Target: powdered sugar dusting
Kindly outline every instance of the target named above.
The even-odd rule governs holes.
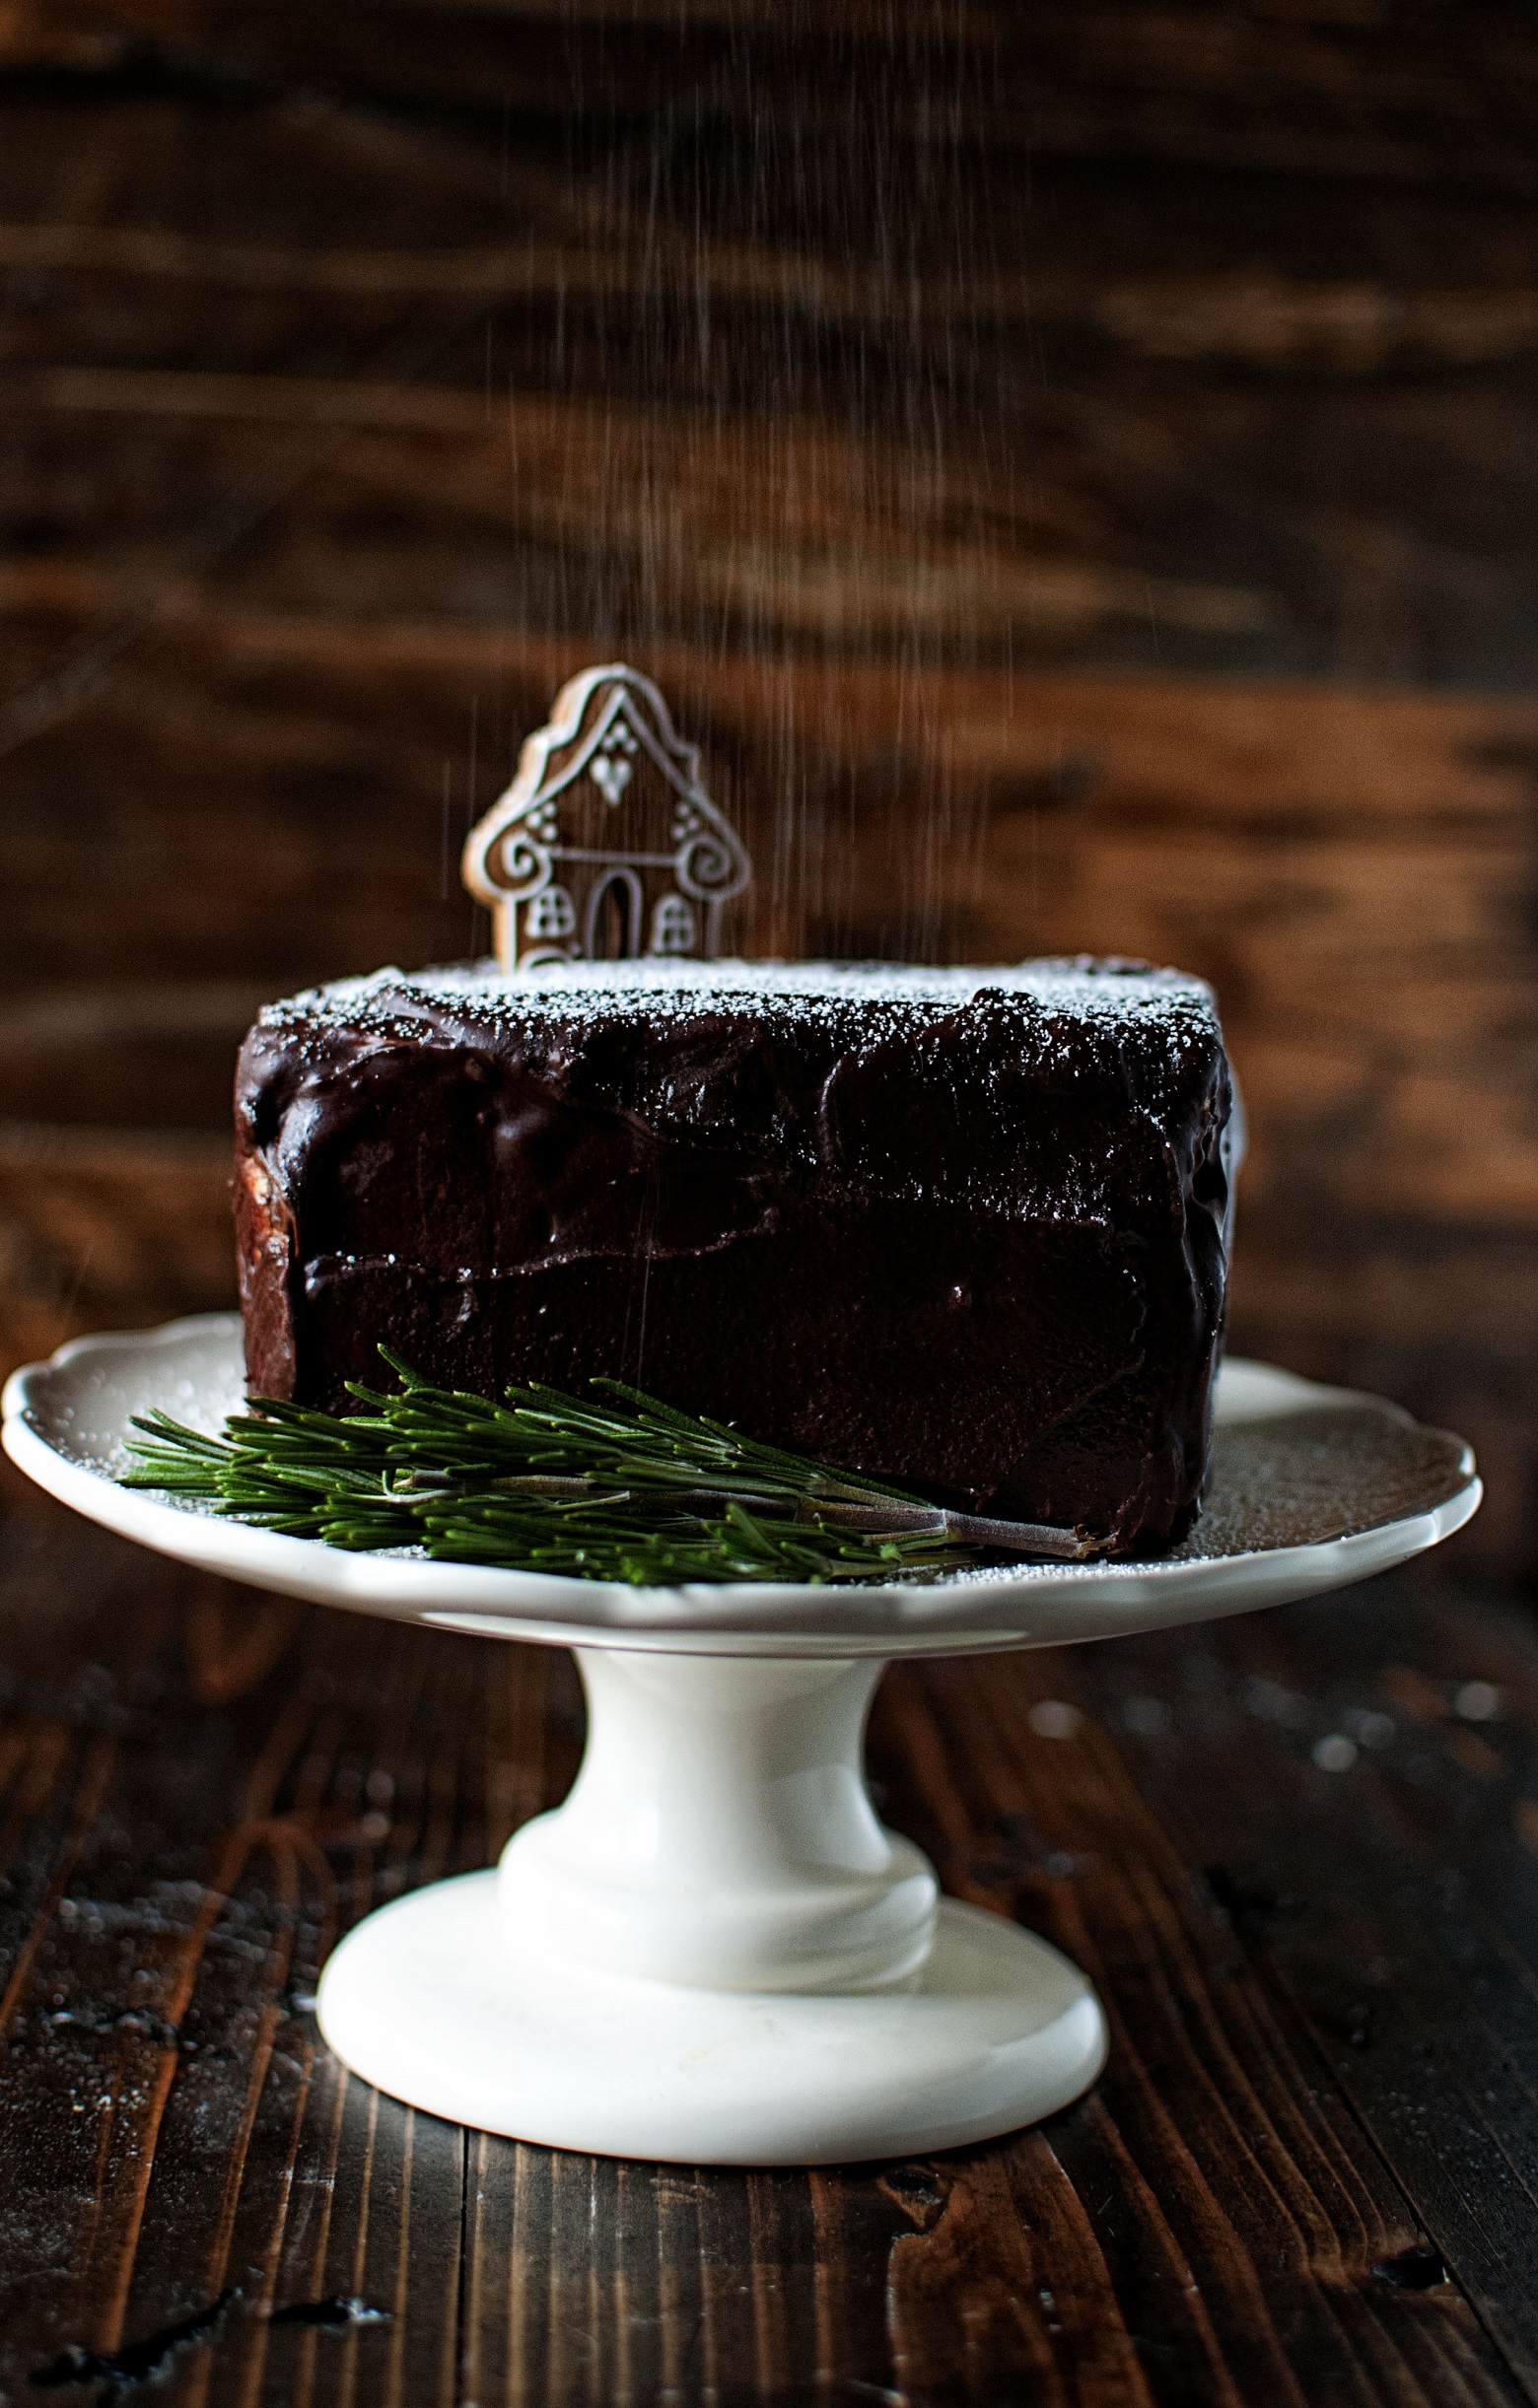
[[[945,1017],[988,994],[1015,998],[1046,1013],[1110,1027],[1160,1022],[1171,1029],[1214,1026],[1215,1002],[1206,983],[1178,971],[1084,957],[1026,961],[1013,965],[942,968],[874,963],[750,961],[565,963],[512,979],[493,962],[441,966],[408,974],[392,968],[309,991],[264,1008],[259,1025],[274,1030],[319,1019],[329,1026],[375,1029],[409,1022],[414,1002],[496,1023],[544,1019],[569,1024],[609,1019],[632,1010],[652,1020],[693,1018],[722,1011],[770,1009],[777,1019],[831,1025],[872,1004],[922,1022]]]

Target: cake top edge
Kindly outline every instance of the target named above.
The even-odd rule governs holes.
[[[478,1016],[576,1020],[608,1017],[634,1003],[658,1019],[757,1005],[791,1017],[820,1018],[871,1003],[910,1008],[923,1015],[952,1012],[988,993],[1032,1000],[1044,1008],[1094,1019],[1217,1013],[1212,989],[1193,975],[1137,961],[1083,956],[1038,958],[1006,965],[939,967],[874,962],[749,960],[572,962],[511,976],[492,960],[434,966],[408,973],[393,967],[313,988],[264,1006],[257,1025],[271,1030],[298,1024],[355,1025],[436,1007]]]

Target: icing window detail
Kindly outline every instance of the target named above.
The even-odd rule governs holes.
[[[551,884],[534,895],[529,902],[525,926],[529,936],[549,939],[569,936],[576,931],[577,918],[572,896],[563,885]]]
[[[661,897],[653,912],[650,951],[654,955],[691,955],[696,951],[697,928],[693,909],[682,897],[671,893]]]

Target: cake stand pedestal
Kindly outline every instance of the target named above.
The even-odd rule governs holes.
[[[929,1860],[875,1819],[861,1772],[862,1736],[880,1661],[755,1660],[578,1649],[591,1713],[587,1753],[570,1798],[515,1834],[498,1870],[434,1885],[370,1915],[334,1951],[320,1982],[318,2021],[339,2057],[382,2089],[449,2118],[567,2149],[695,2163],[806,2164],[901,2155],[988,2137],[1037,2119],[1075,2098],[1101,2069],[1105,2020],[1084,1976],[1052,1947],[998,1917],[941,1897]]]
[[[586,2152],[688,2163],[807,2164],[925,2152],[1009,2131],[1066,2104],[1091,2083],[1105,2056],[1105,2020],[1084,1975],[1047,1944],[999,1917],[940,1897],[934,1870],[915,1846],[881,1827],[868,1796],[860,1760],[869,1702],[886,1660],[1111,1637],[1316,1595],[1400,1564],[1466,1522],[1481,1494],[1467,1448],[1377,1399],[1317,1387],[1257,1364],[1228,1363],[1220,1382],[1212,1478],[1194,1538],[1159,1563],[1013,1566],[925,1585],[849,1589],[761,1584],[647,1590],[397,1556],[360,1555],[235,1524],[118,1485],[132,1416],[157,1408],[213,1432],[243,1397],[240,1321],[211,1315],[149,1333],[84,1339],[15,1375],[5,1391],[5,1449],[42,1487],[103,1525],[201,1569],[356,1612],[574,1648],[590,1700],[589,1748],[569,1799],[517,1833],[496,1870],[430,1886],[371,1914],[341,1941],[322,1973],[318,2009],[323,2033],[346,2064],[402,2100],[473,2126]]]

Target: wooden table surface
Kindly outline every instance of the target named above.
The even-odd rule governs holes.
[[[990,960],[1084,947],[1175,960],[1216,980],[1253,1122],[1232,1330],[1244,1350],[1389,1394],[1477,1442],[1490,1502],[1449,1563],[1529,1577],[1538,1478],[1538,1154],[1531,1110],[1538,609],[1538,19],[1503,0],[1446,9],[1088,0],[1072,9],[734,0],[16,0],[0,17],[0,1367],[79,1333],[230,1302],[228,1088],[235,1045],[260,1000],[317,978],[462,953],[483,938],[452,873],[455,848],[570,670],[624,654],[660,676],[761,862],[746,948]],[[112,1544],[12,1485],[0,1547],[1,2393],[235,2402],[978,2402],[1459,2403],[1524,2394],[1538,2366],[1537,1642],[1517,1608],[1435,1573],[1206,1632],[892,1675],[872,1737],[885,1814],[935,1853],[950,1889],[1056,1936],[1093,1971],[1115,2022],[1111,2066],[1090,2098],[1034,2134],[912,2166],[756,2175],[596,2163],[460,2134],[351,2084],[319,2045],[308,2001],[333,1932],[404,1886],[481,1863],[572,1775],[581,1702],[565,1658],[264,1603]]]
[[[401,2107],[348,2077],[320,2043],[311,2008],[318,1966],[338,1930],[406,1887],[487,1862],[519,1821],[564,1792],[582,1744],[581,1696],[564,1653],[407,1630],[229,1588],[106,1538],[11,1482],[0,1572],[0,1941],[5,1978],[0,2129],[0,2397],[17,2402],[55,2382],[67,2397],[209,2403],[1223,2403],[1492,2402],[1538,2396],[1538,1641],[1520,1611],[1424,1570],[1314,1605],[1134,1642],[896,1670],[879,1692],[870,1752],[882,1812],[933,1853],[948,1890],[1048,1934],[1093,1972],[1113,2024],[1110,2066],[1088,2098],[1030,2133],[911,2163],[750,2172],[594,2160],[476,2135]]]

